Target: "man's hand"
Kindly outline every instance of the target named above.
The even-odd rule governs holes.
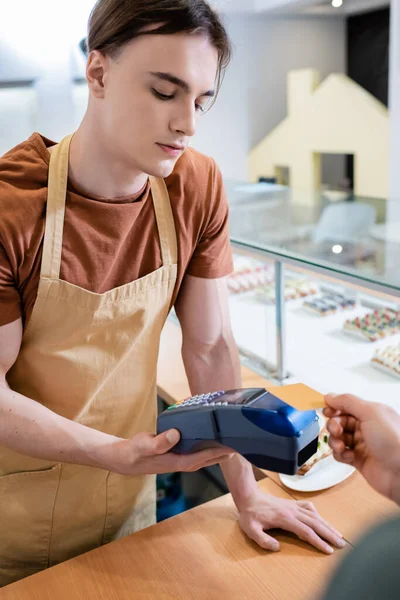
[[[169,451],[179,442],[180,436],[179,430],[172,429],[156,436],[149,433],[139,433],[130,440],[122,440],[116,444],[113,453],[113,462],[110,466],[112,471],[125,475],[160,474],[174,472],[192,472],[204,467],[213,465],[232,457],[235,453],[230,449],[222,447],[204,450],[188,454],[178,454]]]
[[[277,498],[263,493],[257,489],[239,508],[239,525],[244,532],[262,548],[272,551],[279,551],[279,542],[269,535],[265,531],[278,528],[289,531],[295,534],[301,539],[309,543],[325,553],[331,554],[333,549],[326,541],[342,549],[346,544],[339,532],[322,518],[311,503],[307,501],[296,501]]]
[[[351,395],[331,395],[325,397],[326,407],[323,414],[329,419],[327,426],[330,436],[329,442],[336,460],[353,466],[358,469],[372,487],[380,493],[393,500],[400,505],[400,417],[396,411],[382,404],[367,402]]]

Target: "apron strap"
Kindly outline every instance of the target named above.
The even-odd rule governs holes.
[[[152,195],[159,235],[161,248],[162,259],[163,265],[169,265],[176,264],[178,259],[177,240],[175,224],[169,196],[165,182],[163,178],[156,178],[149,176]]]
[[[53,279],[59,279],[61,262],[63,232],[65,209],[68,175],[69,151],[72,135],[69,135],[58,144],[51,153],[50,158],[45,228],[43,247],[43,252],[40,277],[42,278]]]

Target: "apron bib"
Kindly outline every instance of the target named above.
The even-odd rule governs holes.
[[[62,416],[92,428],[118,437],[129,438],[141,431],[155,433],[157,411],[156,392],[156,375],[160,335],[168,313],[177,276],[177,243],[173,215],[164,179],[149,178],[162,253],[162,267],[140,279],[98,295],[59,279],[68,174],[69,147],[72,136],[68,136],[51,152],[46,220],[40,281],[37,298],[30,321],[24,333],[20,353],[6,379],[12,389],[33,399]],[[153,475],[130,477],[95,468],[30,458],[0,446],[0,585],[5,585],[154,523],[156,514],[155,479]]]

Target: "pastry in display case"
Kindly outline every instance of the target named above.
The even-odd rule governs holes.
[[[291,277],[285,279],[284,286],[284,293],[285,301],[294,300],[317,294],[319,290],[315,283],[304,278],[289,278]],[[274,304],[276,300],[275,284],[272,283],[258,290],[257,299],[263,302],[267,301],[269,303]]]
[[[261,302],[275,303],[275,289],[274,272],[273,267],[269,264],[249,258],[238,255],[234,255],[234,273],[227,278],[227,283],[229,291],[233,294],[239,294],[247,292],[256,292],[256,299]],[[302,276],[301,277],[289,272],[285,278],[284,293],[286,301],[302,298],[317,294],[319,290],[316,284]]]
[[[349,319],[345,321],[344,328],[345,332],[356,336],[371,342],[373,342],[389,336],[394,335],[400,332],[400,312],[390,308],[384,308],[382,309],[377,309],[361,318]]]
[[[274,278],[273,268],[269,265],[242,257],[238,256],[234,258],[234,272],[227,279],[228,288],[231,293],[236,294],[255,290],[273,282]]]
[[[391,346],[381,349],[377,349],[371,361],[373,366],[387,373],[396,377],[400,378],[400,345],[396,346]]]
[[[355,300],[342,294],[336,293],[327,293],[311,299],[307,299],[304,303],[304,308],[308,311],[321,316],[326,316],[334,314],[342,310],[349,310],[355,308],[356,304]]]

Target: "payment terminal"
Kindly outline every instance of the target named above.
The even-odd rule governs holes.
[[[191,397],[170,407],[157,418],[157,434],[173,428],[179,430],[181,439],[171,452],[185,454],[222,445],[232,449],[243,456],[255,466],[280,473],[292,475],[318,450],[319,423],[317,413],[313,410],[301,411],[294,408],[262,388],[249,388],[214,392]]]

